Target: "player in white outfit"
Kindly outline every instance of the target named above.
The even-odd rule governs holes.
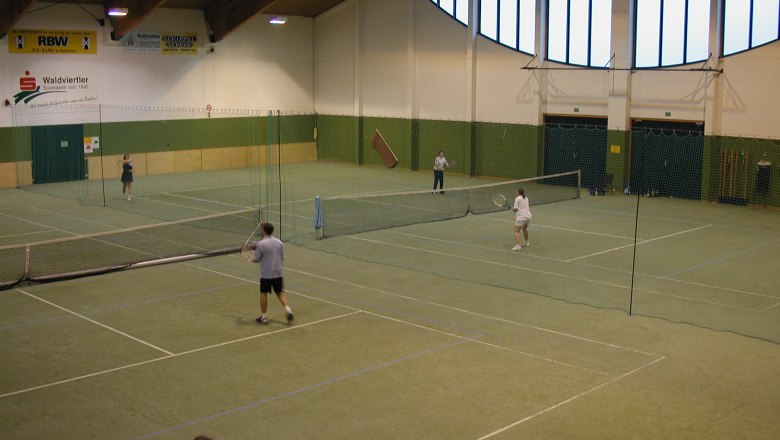
[[[518,188],[517,193],[512,210],[515,214],[514,234],[515,246],[511,249],[514,251],[520,251],[524,245],[526,247],[530,246],[527,228],[532,218],[529,201],[524,192],[524,188]],[[524,239],[524,244],[521,245],[520,236],[521,229]]]

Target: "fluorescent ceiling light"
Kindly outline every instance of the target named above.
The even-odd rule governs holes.
[[[270,24],[285,24],[287,21],[287,17],[281,16],[273,16],[275,17],[271,17],[269,21]]]
[[[107,14],[110,16],[126,16],[128,13],[128,8],[122,8],[114,7],[108,9]]]

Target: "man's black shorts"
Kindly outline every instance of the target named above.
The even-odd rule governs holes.
[[[270,279],[260,278],[260,293],[271,293],[272,289],[274,293],[278,294],[283,291],[283,277]]]

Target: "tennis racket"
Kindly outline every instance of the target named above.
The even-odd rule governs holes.
[[[497,194],[493,196],[493,202],[496,206],[501,208],[510,209],[510,207],[507,201],[506,197],[501,194]]]
[[[241,247],[240,246],[240,251],[242,258],[249,262],[252,262],[254,255],[254,253],[256,242],[252,243],[252,239],[264,223],[263,218],[263,210],[261,206],[258,210],[258,224]]]
[[[458,165],[458,161],[457,159],[453,159],[450,161],[448,161],[448,167],[453,167]]]

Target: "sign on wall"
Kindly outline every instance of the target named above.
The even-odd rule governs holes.
[[[7,40],[9,53],[48,54],[97,54],[97,36],[96,31],[64,30],[52,30],[14,29],[9,32]]]
[[[163,33],[161,36],[161,54],[198,54],[197,33]]]
[[[198,36],[196,32],[169,33],[143,32],[131,32],[121,39],[121,44],[125,50],[152,51],[166,55],[175,54],[198,55]]]
[[[82,104],[97,100],[96,91],[92,84],[92,78],[88,73],[78,74],[68,74],[59,70],[51,74],[36,75],[27,69],[18,79],[18,91],[14,96],[14,105],[24,105],[28,104],[32,107],[61,105],[66,104]]]

